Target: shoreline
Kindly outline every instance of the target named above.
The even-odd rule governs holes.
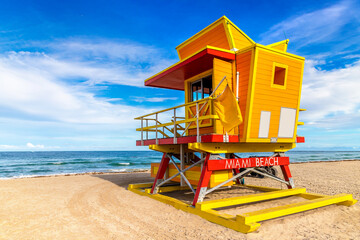
[[[3,178],[0,177],[0,181],[3,180],[20,179],[39,178],[54,177],[69,176],[90,175],[104,175],[115,174],[119,174],[124,173],[122,174],[133,173],[141,173],[150,172],[150,169],[133,169],[135,170],[117,171],[113,171],[109,172],[103,171],[97,172],[67,173],[59,174],[39,175],[16,176],[13,177]],[[326,160],[310,161],[294,162],[290,162],[290,166],[294,164],[316,163],[324,163],[328,162],[331,163],[335,162],[360,161],[360,159],[345,159],[341,160]]]
[[[50,177],[48,178],[55,177],[72,176],[91,175],[103,175],[120,174],[139,173],[151,172],[150,171],[150,169],[134,169],[134,171],[121,171],[101,172],[93,172],[73,173],[56,174],[44,175],[31,175],[25,176],[4,178],[0,178],[0,182],[2,180],[21,179],[41,178],[43,178]]]

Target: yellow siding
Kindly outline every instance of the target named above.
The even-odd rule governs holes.
[[[218,25],[210,30],[191,41],[187,44],[178,48],[178,51],[180,59],[181,60],[191,55],[200,50],[208,45],[229,50],[230,48],[229,42],[225,31],[224,24],[225,23],[221,22]]]
[[[271,115],[269,135],[269,139],[273,137],[277,139],[279,124],[281,107],[293,108],[297,109],[300,99],[299,92],[299,88],[301,88],[302,72],[303,60],[300,60],[274,53],[260,49],[258,51],[258,57],[256,69],[256,76],[251,120],[250,133],[250,139],[258,138],[260,118],[261,111],[270,111]],[[271,87],[273,66],[273,62],[283,64],[288,66],[287,84],[285,89],[280,89]],[[277,142],[281,142],[280,138]]]
[[[231,90],[232,90],[233,80],[232,67],[232,63],[228,62],[215,58],[214,57],[213,64],[213,89],[215,89],[218,85],[224,76],[226,75],[228,81],[224,80],[224,81],[219,87],[214,94],[214,96],[216,96],[220,94],[224,91],[225,88],[227,83],[228,83]],[[222,124],[219,120],[215,120],[215,133],[219,134],[223,134],[224,133]],[[236,134],[235,130],[231,130],[228,134]]]
[[[285,52],[287,51],[287,47],[289,42],[289,40],[286,40],[282,41],[268,45],[267,46],[273,49],[279,50],[280,51]]]
[[[230,30],[232,34],[235,46],[234,47],[238,49],[240,49],[251,46],[252,44],[252,42],[247,38],[239,31],[236,28],[230,24]]]
[[[287,44],[283,43],[285,44],[281,44],[276,46],[271,47],[271,48],[276,49],[281,51],[286,52],[287,46]]]
[[[244,135],[245,126],[247,123],[247,119],[245,119],[246,113],[246,109],[248,98],[248,87],[251,69],[251,62],[253,51],[254,50],[250,50],[247,52],[242,53],[236,55],[236,69],[239,73],[239,99],[240,97],[239,104],[240,108],[244,121],[239,127],[240,137],[239,135],[240,141],[243,141],[245,136]],[[235,81],[236,83],[236,78]]]

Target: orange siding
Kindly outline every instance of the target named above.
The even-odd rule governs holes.
[[[232,34],[234,41],[235,48],[240,49],[247,47],[252,45],[252,42],[247,38],[239,31],[233,26],[230,23],[230,30]]]
[[[298,109],[298,102],[300,101],[299,90],[301,86],[302,67],[303,61],[260,49],[258,51],[258,57],[256,69],[256,76],[253,100],[253,104],[250,131],[250,138],[258,138],[261,111],[271,111],[271,116],[269,134],[269,139],[273,137],[277,138],[279,125],[281,107],[293,108]],[[280,89],[271,87],[272,79],[273,64],[274,62],[286,65],[288,66],[286,89]],[[280,138],[277,142],[281,142]]]
[[[254,51],[250,50],[249,51],[244,53],[238,54],[236,56],[236,66],[237,70],[239,73],[239,99],[240,97],[239,103],[240,108],[243,118],[243,123],[239,126],[240,136],[240,141],[242,141],[244,137],[244,133],[246,122],[247,124],[247,119],[245,119],[246,113],[246,109],[248,98],[248,87],[251,69],[251,61],[253,52]]]
[[[227,79],[227,83],[226,80],[221,84],[214,94],[214,96],[221,94],[224,90],[227,84],[228,83],[231,90],[232,90],[233,80],[232,68],[232,64],[231,62],[227,62],[216,58],[214,58],[213,63],[213,89],[215,89],[218,85],[224,76],[226,75]],[[216,119],[215,124],[215,129],[216,133],[221,134],[223,134],[223,127],[220,121]],[[234,132],[236,131],[235,130],[231,130],[228,134],[238,134]]]
[[[225,30],[223,22],[220,23],[220,24],[209,31],[201,35],[194,40],[191,41],[185,45],[179,48],[178,51],[180,59],[181,60],[195,53],[208,45],[225,49],[230,49],[229,43]]]

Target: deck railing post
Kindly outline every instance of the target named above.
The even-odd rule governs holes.
[[[144,146],[143,135],[143,116],[141,119],[141,146]]]
[[[176,135],[177,131],[176,130],[176,108],[174,108],[174,114],[173,119],[174,117],[174,124],[173,131],[174,137],[173,135],[174,138],[173,143],[176,144],[177,144],[177,140]]]
[[[155,117],[156,125],[156,132],[155,130],[156,136],[156,145],[158,145],[158,113],[156,113],[156,119]]]
[[[199,104],[200,103],[196,102],[196,114],[197,112],[196,117],[197,133],[197,142],[200,142],[199,126]]]
[[[146,140],[148,140],[148,131],[146,131]],[[148,119],[146,119],[146,127],[148,127]]]

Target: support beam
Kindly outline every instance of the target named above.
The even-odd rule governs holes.
[[[330,196],[324,197],[297,203],[271,208],[261,210],[247,213],[236,216],[237,221],[240,221],[241,223],[248,224],[266,220],[288,215],[309,210],[334,204],[339,204],[337,203],[352,201],[353,199],[351,194],[338,194],[340,195]]]
[[[287,190],[288,189],[269,192],[261,193],[230,198],[217,200],[212,200],[204,202],[199,203],[195,206],[200,209],[203,210],[212,209],[231,206],[250,203],[268,200],[285,197],[297,195],[307,192],[305,188],[297,188],[299,189],[295,189]]]
[[[156,194],[157,189],[156,189],[160,182],[163,181],[164,175],[169,164],[170,159],[165,152],[164,154],[163,152],[163,156],[155,179],[151,190],[151,194],[155,193]]]
[[[211,154],[207,153],[203,164],[201,174],[193,201],[192,206],[195,206],[198,201],[201,202],[203,199],[205,195],[207,188],[212,172],[208,170],[208,164],[210,156],[210,155]]]

